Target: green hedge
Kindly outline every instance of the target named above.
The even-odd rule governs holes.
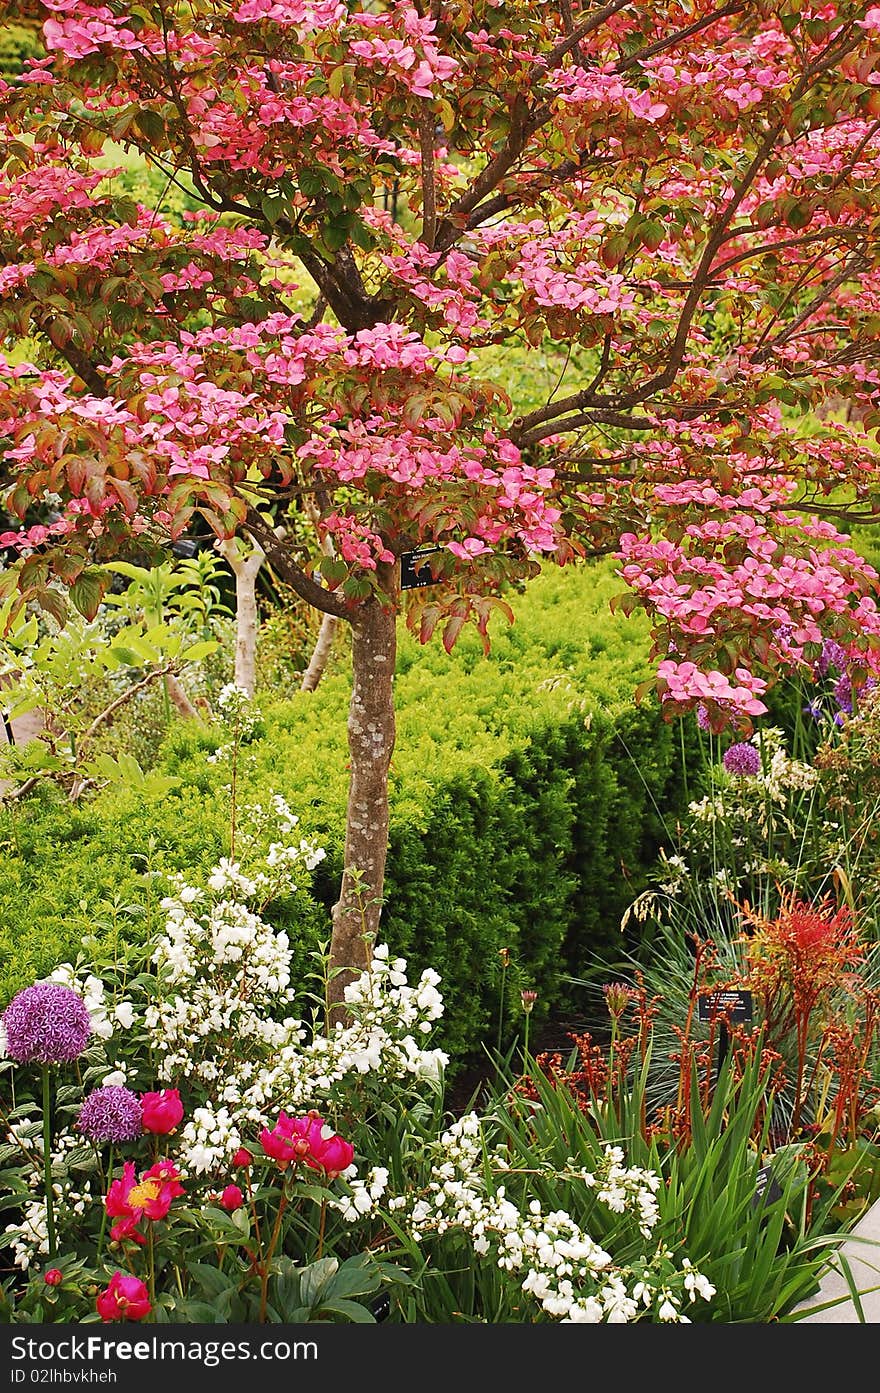
[[[23,71],[26,59],[45,57],[45,51],[41,36],[36,28],[9,21],[0,23],[0,74],[6,77],[17,75]]]
[[[458,1058],[472,1053],[497,1030],[502,947],[511,949],[506,1020],[514,1024],[520,986],[536,986],[541,1010],[560,998],[560,973],[585,974],[596,959],[620,953],[620,913],[638,888],[663,836],[661,812],[673,817],[680,805],[680,727],[664,724],[654,703],[634,707],[631,692],[646,670],[645,628],[639,620],[611,617],[607,602],[621,585],[605,567],[545,573],[518,602],[515,626],[496,630],[488,660],[475,639],[465,638],[450,658],[438,644],[424,648],[402,634],[397,680],[398,738],[391,774],[391,837],[382,935],[415,967],[434,966],[441,974],[448,1007],[445,1041]],[[225,770],[206,762],[217,733],[182,724],[163,748],[162,768],[181,779],[180,787],[158,797],[109,790],[73,811],[48,792],[0,815],[0,980],[3,996],[74,951],[85,929],[98,918],[101,933],[113,915],[109,907],[143,902],[146,858],[155,869],[206,868],[226,849]],[[329,851],[314,880],[317,906],[301,901],[272,907],[272,919],[292,932],[297,970],[308,971],[315,943],[324,938],[340,872],[347,779],[345,732],[348,680],[341,674],[326,681],[316,694],[264,707],[263,735],[248,748],[241,779],[244,798],[280,791]]]

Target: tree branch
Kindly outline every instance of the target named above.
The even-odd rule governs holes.
[[[343,600],[319,584],[296,564],[270,526],[254,508],[249,508],[246,521],[248,530],[261,545],[269,562],[283,579],[301,598],[320,611],[341,618],[351,620],[350,609]]]
[[[435,122],[429,104],[425,102],[419,121],[422,187],[422,230],[420,240],[429,250],[433,250],[436,232],[435,142]]]
[[[676,333],[665,368],[641,387],[616,402],[622,410],[634,407],[673,383],[683,360],[692,321],[709,279],[710,269],[715,256],[723,241],[725,231],[769,155],[780,132],[782,125],[777,125],[768,132],[739,183],[734,189],[711,232],[680,315]],[[548,404],[514,422],[517,440],[531,442],[553,433],[553,429],[535,435],[535,429],[548,421],[557,420],[569,412],[579,412],[590,406],[604,407],[607,403],[603,400],[593,398],[588,388],[555,403]],[[588,424],[599,417],[576,418],[578,424]],[[570,425],[556,429],[572,429]]]
[[[759,348],[753,356],[752,361],[758,363],[765,362],[772,352],[785,344],[818,309],[830,298],[833,293],[854,276],[857,270],[866,265],[864,259],[857,254],[848,260],[844,266],[814,297],[806,307],[774,338]]]
[[[119,696],[96,717],[77,743],[80,748],[92,740],[102,725],[109,721],[116,712],[133,697],[153,681],[172,672],[173,664],[170,662],[162,667],[153,669],[137,682],[128,688]]]
[[[570,51],[577,48],[581,41],[601,26],[604,22],[626,6],[631,0],[611,0],[611,2],[602,7],[570,32],[547,56],[545,64],[548,69],[554,69]],[[570,23],[570,7],[568,13]]]

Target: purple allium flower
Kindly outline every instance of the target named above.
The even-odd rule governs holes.
[[[710,721],[707,707],[701,701],[696,708],[696,721],[699,728],[704,731],[710,730]]]
[[[75,1126],[83,1135],[96,1142],[119,1142],[133,1140],[143,1133],[141,1102],[127,1087],[108,1085],[94,1090],[86,1097],[80,1109]]]
[[[847,714],[851,714],[853,709],[853,696],[851,680],[847,674],[842,674],[835,684],[833,691],[834,698],[840,711]]]
[[[822,677],[826,676],[829,667],[833,666],[841,673],[847,665],[847,655],[842,646],[833,640],[823,640],[822,653],[816,664],[816,671],[818,676]]]
[[[38,1062],[44,1064],[69,1062],[79,1057],[86,1048],[92,1029],[90,1017],[84,1002],[76,992],[60,983],[39,982],[17,993],[2,1015],[8,1055],[18,1063]]]
[[[728,773],[746,776],[755,776],[761,769],[761,757],[759,751],[750,743],[743,742],[732,745],[725,753],[723,757],[723,766]]]

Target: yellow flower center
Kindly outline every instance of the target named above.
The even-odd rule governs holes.
[[[127,1203],[131,1208],[144,1209],[149,1202],[158,1199],[161,1193],[161,1182],[156,1179],[150,1179],[141,1182],[133,1187],[128,1194]]]

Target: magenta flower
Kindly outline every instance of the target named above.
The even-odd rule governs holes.
[[[117,1270],[113,1275],[107,1288],[99,1294],[96,1303],[98,1313],[104,1322],[119,1320],[139,1321],[143,1319],[152,1309],[147,1288],[143,1281],[129,1274],[124,1274]]]
[[[141,1096],[144,1129],[152,1134],[165,1135],[174,1131],[184,1117],[184,1110],[179,1091],[175,1089],[165,1089],[157,1092],[145,1092]]]
[[[310,1168],[323,1171],[329,1179],[335,1178],[351,1165],[354,1153],[352,1145],[333,1132],[317,1113],[311,1112],[305,1117],[291,1118],[282,1109],[274,1130],[262,1129],[260,1142],[265,1152],[277,1162],[282,1169],[292,1160],[305,1162]]]
[[[225,1188],[220,1196],[219,1202],[222,1208],[229,1212],[233,1212],[243,1205],[244,1198],[243,1193],[239,1186],[232,1184],[228,1184]]]
[[[39,982],[17,993],[2,1015],[8,1055],[18,1064],[34,1062],[44,1064],[71,1062],[79,1057],[87,1047],[92,1027],[85,1003],[75,991],[61,984],[45,982]]]

